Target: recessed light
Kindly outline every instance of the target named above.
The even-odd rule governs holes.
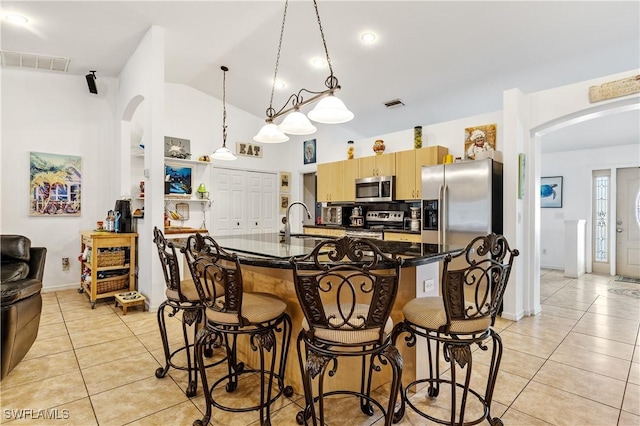
[[[316,57],[318,58],[313,58],[311,61],[311,63],[314,67],[319,68],[324,67],[326,64],[325,60],[322,58]]]
[[[10,22],[19,25],[25,25],[28,23],[28,19],[25,17],[21,15],[15,14],[9,14],[5,16],[5,19]]]
[[[371,32],[366,32],[362,34],[361,37],[362,42],[369,44],[375,42],[376,38],[377,38],[375,34]]]

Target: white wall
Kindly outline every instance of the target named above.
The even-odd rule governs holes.
[[[43,285],[46,291],[58,288],[79,287],[80,263],[76,260],[81,250],[79,231],[95,228],[97,220],[104,220],[108,209],[113,209],[117,193],[117,187],[114,182],[115,167],[116,135],[114,123],[116,80],[97,76],[98,95],[90,94],[83,76],[41,71],[22,70],[5,67],[2,71],[2,101],[1,190],[0,231],[4,234],[21,234],[30,238],[34,246],[44,246],[48,248]],[[57,216],[29,217],[29,155],[30,151],[82,156],[82,201],[80,217],[63,217]],[[70,258],[70,270],[63,272],[61,266],[61,257]]]
[[[541,176],[563,176],[563,208],[542,208],[540,214],[540,240],[541,252],[540,259],[542,267],[564,270],[566,261],[564,234],[564,220],[586,219],[588,228],[592,227],[592,189],[591,182],[593,170],[610,169],[623,166],[632,167],[640,167],[640,143],[635,145],[614,146],[595,149],[544,154],[541,158]],[[592,252],[589,247],[586,252]]]

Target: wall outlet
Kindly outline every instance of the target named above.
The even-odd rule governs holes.
[[[431,292],[434,290],[435,282],[434,284],[434,279],[428,279],[423,282],[423,291],[424,293]]]
[[[63,257],[62,260],[62,271],[68,271],[70,267],[69,260],[69,258],[67,257]]]

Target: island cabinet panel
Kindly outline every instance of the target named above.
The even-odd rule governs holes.
[[[304,234],[325,237],[323,236],[330,237],[341,237],[346,235],[345,229],[332,228],[326,227],[327,228],[309,227],[304,227]]]
[[[351,202],[355,201],[355,182],[358,172],[358,165],[355,161],[344,160],[337,162],[318,164],[317,171],[317,200],[320,202]]]
[[[391,176],[396,174],[396,153],[391,153],[389,154],[385,154],[358,158],[359,168],[359,173],[358,177],[362,178],[376,176]]]
[[[442,164],[444,156],[448,154],[448,148],[440,146],[432,146],[418,149],[403,151],[395,153],[396,177],[396,199],[401,200],[410,200],[421,199],[421,167],[439,164]]]

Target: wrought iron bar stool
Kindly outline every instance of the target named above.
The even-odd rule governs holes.
[[[442,297],[423,297],[410,300],[403,308],[404,320],[395,327],[393,334],[394,343],[401,334],[409,333],[403,338],[408,346],[416,345],[418,336],[426,338],[429,361],[429,378],[414,380],[401,393],[401,405],[395,415],[395,422],[400,421],[405,414],[405,403],[423,417],[437,423],[451,425],[474,425],[486,420],[492,425],[503,425],[498,417],[491,417],[490,409],[502,355],[502,344],[500,336],[492,327],[501,304],[515,257],[519,254],[518,250],[511,250],[506,239],[501,235],[490,234],[473,239],[460,254],[445,256],[442,274]],[[409,398],[408,391],[423,384],[428,384],[428,396],[434,399],[439,395],[442,385],[450,389],[451,400],[450,417],[446,419],[436,418],[433,412],[429,413],[429,400],[424,405]],[[483,393],[470,387],[473,363],[473,345],[483,351],[492,350],[486,386]],[[478,399],[482,408],[482,415],[466,422],[467,398],[471,395]],[[445,361],[450,364],[450,380],[441,376],[439,352],[441,348]],[[455,367],[460,367],[462,378],[458,380]]]
[[[298,424],[306,424],[309,418],[313,418],[313,425],[317,424],[316,414],[321,425],[325,424],[324,412],[325,398],[334,395],[351,395],[359,398],[361,411],[366,415],[373,416],[375,405],[385,416],[385,425],[391,425],[394,407],[401,383],[402,357],[392,342],[391,335],[393,324],[390,315],[397,294],[402,259],[384,255],[371,240],[344,237],[320,242],[308,256],[292,259],[295,290],[305,318],[297,339],[299,363],[303,379],[306,407],[296,417]],[[344,389],[324,391],[325,372],[332,376],[337,373],[339,357],[361,357],[360,391]],[[372,375],[387,364],[391,366],[392,378],[389,400],[386,408],[371,395]],[[313,380],[317,377],[318,396],[313,395]],[[318,404],[318,414],[314,407]]]
[[[155,373],[156,377],[163,378],[171,368],[188,372],[188,384],[185,394],[189,397],[196,396],[198,371],[194,353],[198,324],[202,322],[204,307],[193,280],[180,280],[177,252],[174,244],[166,240],[162,232],[154,226],[154,243],[156,244],[163,269],[166,287],[166,300],[159,305],[157,316],[165,357],[165,366],[157,369]],[[174,317],[178,312],[182,312],[182,329],[184,345],[172,351],[168,340],[165,311],[168,307],[170,311],[167,317]],[[210,341],[207,350],[207,356],[212,356],[214,347],[220,347],[219,342]],[[175,359],[183,353],[186,357],[186,365],[177,363]],[[220,364],[223,359],[205,365],[205,369]]]
[[[184,251],[196,286],[204,291],[205,296],[202,300],[205,305],[205,327],[200,330],[196,343],[196,350],[198,365],[202,365],[206,342],[211,338],[223,341],[227,352],[228,374],[220,378],[209,386],[205,368],[200,369],[206,401],[206,411],[204,417],[195,421],[194,425],[208,425],[212,414],[212,407],[231,412],[260,411],[260,424],[264,426],[271,424],[271,404],[283,394],[287,396],[293,396],[293,388],[284,385],[284,377],[288,351],[291,337],[291,320],[286,311],[287,306],[285,302],[273,294],[243,292],[243,278],[239,261],[237,255],[228,253],[218,245],[212,237],[196,234],[187,238],[187,246]],[[235,391],[239,385],[241,375],[259,373],[260,379],[260,400],[257,405],[245,406],[231,406],[222,404],[213,397],[214,391],[219,385],[226,384],[226,391],[230,393]],[[242,336],[248,337],[250,349],[259,354],[260,365],[256,368],[250,368],[237,359],[237,340]],[[277,335],[281,335],[279,346]],[[274,382],[277,387],[274,392]]]

